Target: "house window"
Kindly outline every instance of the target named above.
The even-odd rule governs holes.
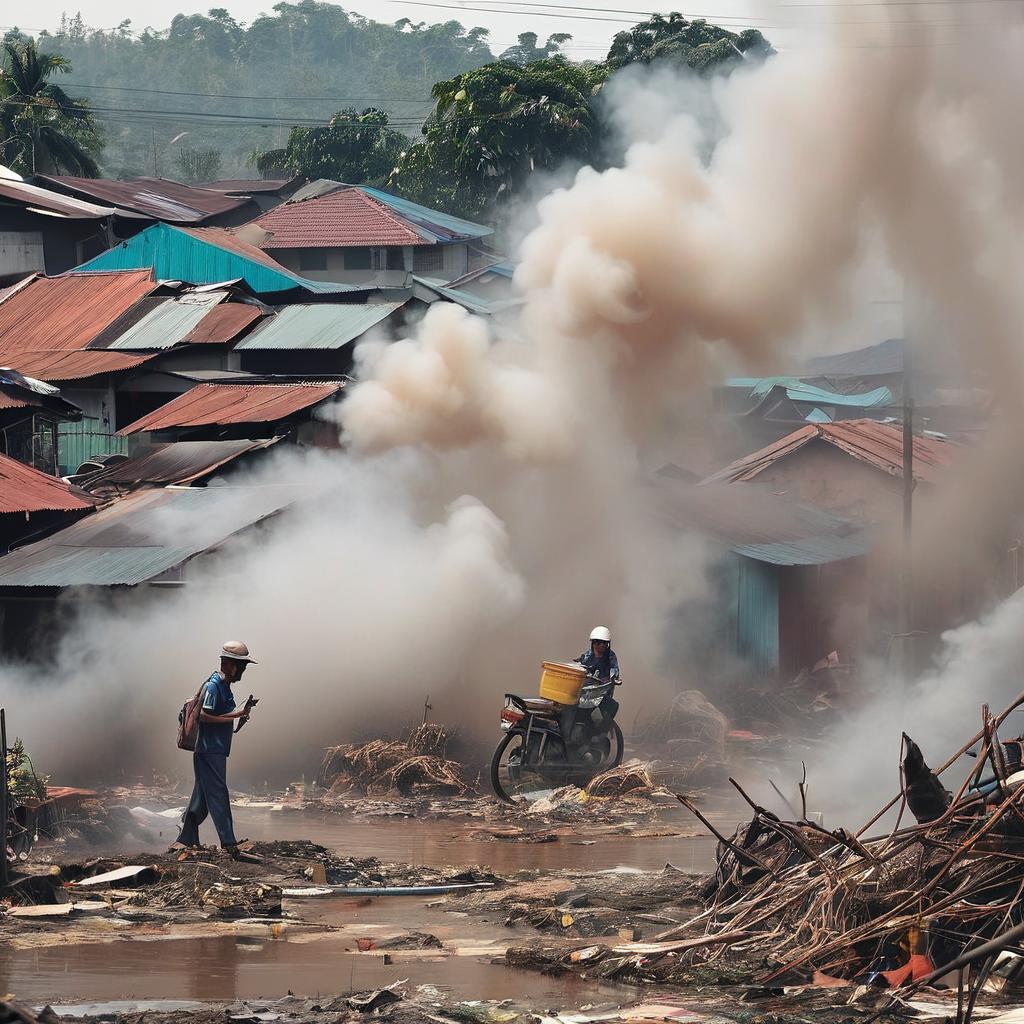
[[[344,249],[344,268],[347,270],[369,270],[372,268],[371,249],[364,247]]]
[[[431,247],[419,247],[414,249],[413,268],[415,273],[444,272],[444,251],[442,246],[433,246]]]
[[[304,249],[299,251],[299,269],[302,271],[327,271],[327,252],[323,249]]]
[[[386,250],[386,267],[388,270],[401,271],[405,269],[404,252],[401,247],[391,247]]]

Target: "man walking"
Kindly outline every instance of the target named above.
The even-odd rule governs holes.
[[[192,796],[183,818],[181,831],[172,849],[185,850],[199,847],[199,827],[209,814],[212,819],[222,846],[235,860],[256,860],[241,850],[234,834],[230,802],[226,779],[226,765],[236,721],[239,729],[247,720],[251,711],[248,702],[237,712],[231,686],[240,680],[248,664],[256,664],[244,642],[228,640],[221,650],[220,671],[212,673],[202,689],[198,735],[193,756],[195,781]]]

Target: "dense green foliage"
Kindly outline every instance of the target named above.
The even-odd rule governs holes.
[[[23,175],[35,173],[67,173],[95,177],[99,171],[96,159],[102,147],[102,141],[88,106],[72,98],[51,79],[56,74],[68,74],[72,68],[64,56],[40,52],[33,41],[8,40],[4,42],[0,75],[0,162]]]
[[[187,130],[189,148],[219,150],[223,177],[251,174],[246,161],[251,152],[284,147],[292,127],[322,125],[337,110],[375,106],[387,111],[394,125],[415,134],[431,107],[430,91],[434,83],[494,60],[483,29],[466,29],[456,21],[433,25],[415,24],[405,19],[390,25],[371,21],[328,2],[276,3],[272,13],[242,25],[221,8],[204,15],[177,15],[166,31],[140,31],[128,21],[112,30],[90,29],[78,18],[66,20],[58,32],[40,36],[40,48],[61,54],[74,66],[66,85],[73,94],[88,96],[108,141],[101,162],[103,174],[125,177],[142,174],[177,175],[175,137]]]
[[[432,92],[437,104],[423,127],[423,140],[409,148],[389,184],[414,199],[471,216],[481,216],[495,200],[502,201],[518,191],[531,171],[554,168],[566,162],[587,162],[594,157],[598,144],[599,120],[592,99],[608,72],[603,65],[574,64],[563,57],[552,57],[521,66],[508,62],[496,62],[437,84]]]
[[[372,107],[358,113],[353,107],[335,114],[325,126],[293,128],[285,148],[254,154],[252,161],[263,177],[300,175],[311,179],[327,178],[353,184],[382,185],[398,163],[403,152],[410,142],[408,137],[388,126],[390,118],[386,112]]]
[[[662,63],[704,76],[723,73],[773,53],[767,41],[755,30],[738,33],[675,13],[656,16],[616,35],[605,61],[577,63],[560,54],[567,34],[552,34],[541,47],[536,33],[526,32],[496,60],[487,45],[486,29],[466,29],[457,22],[429,26],[404,19],[391,25],[373,22],[320,0],[281,3],[246,27],[220,8],[203,15],[177,15],[167,31],[134,34],[128,21],[111,32],[89,30],[76,18],[45,39],[48,50],[61,53],[43,74],[75,68],[69,86],[90,99],[92,113],[107,134],[101,169],[107,175],[174,174],[196,181],[215,176],[244,176],[253,165],[265,176],[289,175],[381,184],[425,204],[481,219],[521,191],[530,174],[588,162],[598,166],[608,157],[601,89],[610,76],[628,65]],[[173,156],[172,147],[187,136],[186,147]],[[74,116],[87,119],[90,111],[80,107]]]

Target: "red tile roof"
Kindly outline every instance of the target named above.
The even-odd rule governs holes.
[[[137,367],[160,353],[136,354],[103,349],[97,350],[42,350],[8,353],[0,352],[0,361],[26,376],[47,382],[77,380],[103,374],[119,372]]]
[[[80,350],[135,303],[156,288],[149,269],[100,273],[71,273],[56,277],[38,277],[0,302],[0,365],[11,365],[30,376],[38,376],[9,361],[14,353],[45,350]]]
[[[94,506],[89,502],[76,497],[67,485],[60,480],[0,454],[0,513],[20,513],[42,511],[80,511],[91,510]]]
[[[232,211],[244,205],[249,200],[232,198],[220,192],[194,187],[167,179],[144,177],[126,181],[60,176],[39,175],[39,179],[100,202],[116,205],[168,223],[200,223],[205,219]]]
[[[260,307],[254,304],[237,302],[223,302],[215,307],[187,334],[182,339],[182,343],[217,344],[226,344],[232,341],[257,320],[266,315]]]
[[[257,218],[253,223],[272,234],[270,238],[260,244],[262,248],[273,250],[298,248],[388,246],[417,246],[431,243],[385,205],[357,188],[344,188],[325,196],[279,206]]]
[[[732,483],[749,481],[778,461],[818,439],[834,446],[852,457],[894,476],[902,478],[903,441],[901,424],[883,423],[868,419],[857,419],[824,424],[807,425],[769,445],[734,462],[706,479],[703,483],[726,481]],[[953,463],[960,446],[954,442],[935,437],[915,435],[913,442],[913,467],[915,480],[933,482],[941,476],[941,471]]]
[[[344,387],[344,382],[337,381],[324,383],[307,382],[284,384],[200,384],[151,413],[130,424],[117,433],[122,436],[140,432],[179,427],[204,426],[251,423],[269,423],[281,420],[332,397]]]

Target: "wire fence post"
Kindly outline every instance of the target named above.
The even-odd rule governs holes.
[[[6,722],[6,712],[4,708],[0,708],[0,820],[2,824],[3,844],[0,853],[0,892],[5,891],[8,885],[8,858],[7,854],[9,835],[9,799],[7,757]]]

